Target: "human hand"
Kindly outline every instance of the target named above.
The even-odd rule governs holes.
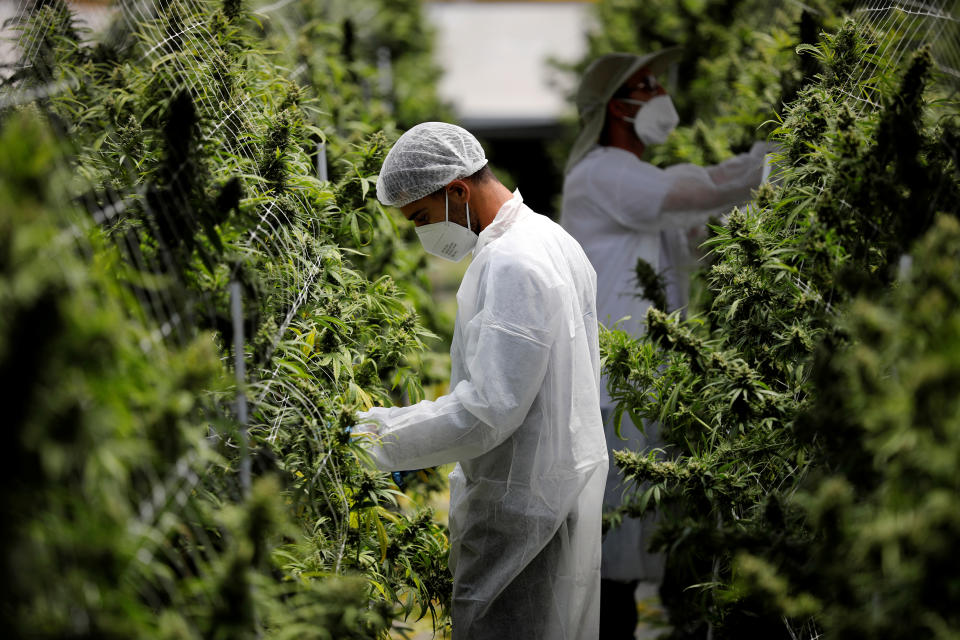
[[[369,410],[359,412],[355,414],[355,424],[352,431],[353,434],[369,434],[380,435],[383,425],[382,415],[387,412],[387,409],[382,407],[374,407]]]
[[[756,156],[763,157],[775,153],[782,153],[782,147],[777,143],[764,140],[753,142],[749,154],[752,156]]]
[[[392,479],[399,489],[404,490],[407,482],[410,477],[413,476],[419,472],[419,470],[404,470],[402,471],[395,471],[391,472]]]

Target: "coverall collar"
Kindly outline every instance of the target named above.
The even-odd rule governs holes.
[[[505,234],[519,218],[521,218],[527,209],[523,204],[523,198],[518,188],[513,193],[513,198],[504,203],[498,211],[492,223],[482,230],[474,250],[474,256],[480,253],[485,246]]]

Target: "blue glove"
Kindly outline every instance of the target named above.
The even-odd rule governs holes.
[[[409,477],[417,473],[417,470],[405,470],[403,471],[395,471],[391,473],[393,480],[398,487],[402,490],[405,488],[406,482]]]

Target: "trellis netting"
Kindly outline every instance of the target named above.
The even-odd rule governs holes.
[[[375,175],[397,125],[445,115],[431,88],[436,75],[418,1],[247,2],[239,0],[120,1],[109,5],[33,0],[4,3],[4,58],[0,84],[0,299],[0,358],[7,390],[3,514],[3,626],[16,637],[383,637],[395,619],[432,613],[443,623],[450,587],[444,530],[426,510],[408,515],[396,506],[398,492],[389,477],[370,470],[349,434],[357,408],[422,398],[418,353],[430,334],[421,251],[374,198]],[[95,9],[104,22],[95,32],[83,24]]]
[[[934,64],[946,76],[945,81],[954,85],[960,81],[960,7],[955,0],[931,0],[927,1],[899,0],[862,0],[854,4],[851,14],[860,24],[884,36],[876,53],[881,69],[896,68],[906,60],[910,53],[924,46],[929,46]]]

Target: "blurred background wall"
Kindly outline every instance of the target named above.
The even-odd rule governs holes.
[[[435,49],[437,61],[444,71],[438,90],[441,97],[450,104],[459,123],[481,139],[491,160],[505,182],[520,188],[526,201],[535,211],[556,218],[560,212],[554,210],[563,179],[549,155],[549,145],[562,131],[561,122],[575,117],[567,97],[574,89],[574,75],[562,73],[561,67],[578,62],[587,52],[586,33],[591,21],[590,1],[545,1],[505,2],[492,0],[426,2],[426,12],[435,30]]]

